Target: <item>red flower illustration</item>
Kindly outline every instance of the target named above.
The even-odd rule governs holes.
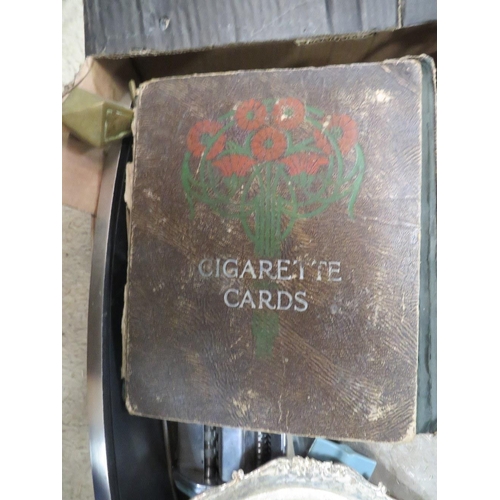
[[[316,146],[320,149],[326,154],[329,155],[333,153],[331,145],[329,141],[318,129],[314,129],[313,133],[315,141]]]
[[[264,125],[267,111],[264,105],[260,102],[254,99],[246,101],[239,105],[236,111],[235,116],[236,121],[239,128],[249,131],[252,130],[256,130]]]
[[[331,120],[330,127],[336,127],[340,128],[342,134],[339,140],[338,139],[339,148],[343,154],[347,154],[357,141],[358,135],[356,122],[350,117],[347,115],[334,115]]]
[[[213,161],[213,165],[217,167],[221,172],[222,175],[227,177],[235,174],[240,177],[245,176],[251,168],[255,165],[256,161],[255,160],[244,155],[234,154],[229,154],[231,155],[224,156],[218,160]]]
[[[274,123],[279,127],[286,130],[294,129],[302,123],[305,115],[305,108],[302,102],[294,98],[285,98],[277,101],[272,112]]]
[[[327,157],[316,153],[308,152],[300,152],[291,155],[283,159],[282,161],[287,167],[289,174],[293,176],[305,172],[309,175],[316,174],[320,167],[328,165],[329,161]]]
[[[207,142],[212,139],[214,135],[220,131],[223,126],[219,123],[209,120],[205,120],[196,123],[190,130],[187,136],[187,146],[194,156],[200,158],[204,153],[207,146]],[[222,152],[225,146],[226,137],[223,133],[216,141],[206,155],[207,159],[212,159]]]
[[[327,127],[327,129],[334,132],[334,134],[337,138],[337,143],[342,154],[348,153],[356,143],[358,138],[358,134],[356,122],[352,118],[347,115],[333,115]],[[327,154],[331,154],[333,151],[328,140],[322,133],[315,129],[314,134],[317,147],[323,150]]]
[[[282,156],[286,149],[287,143],[285,136],[279,131],[271,127],[266,127],[256,132],[251,142],[251,148],[254,155],[259,161],[270,161],[275,160]]]

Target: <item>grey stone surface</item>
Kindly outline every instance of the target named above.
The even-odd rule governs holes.
[[[63,0],[62,5],[62,80],[63,86],[72,81],[85,57],[84,50],[84,33],[83,4],[83,0]]]
[[[62,217],[62,268],[63,272],[62,333],[62,396],[62,499],[75,500],[90,500],[94,498],[91,475],[86,404],[86,358],[87,336],[87,312],[91,256],[91,230],[92,220],[91,215],[63,206]],[[74,78],[84,60],[83,0],[62,0],[62,87],[71,82]]]
[[[62,250],[63,286],[62,321],[62,398],[62,499],[89,500],[94,498],[91,478],[88,439],[86,403],[85,399],[86,385],[87,310],[91,252],[91,215],[63,206],[62,219],[62,231],[63,235]],[[63,0],[62,33],[62,87],[71,82],[84,58],[83,4],[81,0]]]
[[[436,476],[437,466],[437,434],[418,434],[411,442],[398,444],[386,443],[348,443],[353,449],[377,461],[377,465],[371,479],[374,484],[381,482],[387,487],[388,494],[398,500],[435,500],[437,496]]]
[[[86,401],[86,359],[87,337],[87,313],[91,255],[91,215],[67,207],[63,207],[62,228],[63,237],[62,248],[62,269],[63,273],[62,288],[63,293],[62,312],[62,413],[62,489],[62,499],[85,500],[93,499],[93,492],[90,467],[90,461],[88,441]]]

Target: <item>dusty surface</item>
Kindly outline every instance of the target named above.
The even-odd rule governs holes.
[[[88,441],[86,402],[86,365],[88,293],[90,274],[91,250],[91,215],[67,207],[63,207],[62,216],[62,231],[63,235],[62,248],[63,288],[62,319],[62,391],[63,395],[62,408],[62,499],[89,500],[94,498],[92,485]],[[83,5],[82,0],[63,0],[62,37],[62,87],[71,82],[84,58]]]
[[[62,362],[63,372],[62,432],[63,444],[62,456],[63,470],[63,499],[93,499],[93,493],[91,480],[87,425],[86,396],[86,366],[88,294],[90,275],[91,251],[91,215],[67,207],[63,207],[63,240],[62,251],[63,283],[62,350],[63,358]]]
[[[62,19],[62,36],[63,40],[62,49],[62,84],[63,86],[72,81],[79,68],[80,64],[84,61],[84,32],[83,9],[83,4],[82,0],[63,0],[62,7],[63,14]]]
[[[371,479],[375,484],[382,482],[387,488],[388,494],[399,500],[435,500],[437,496],[437,434],[419,434],[412,442],[398,444],[386,443],[350,443],[351,447],[363,454],[376,460],[378,463]]]

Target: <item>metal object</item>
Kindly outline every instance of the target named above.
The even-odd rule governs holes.
[[[172,452],[172,448],[170,440],[169,426],[167,421],[163,421],[163,426],[164,440],[166,456],[167,464],[167,468],[169,472],[170,483],[170,487],[172,495],[172,500],[177,500],[177,494],[174,482],[172,475],[173,467]]]
[[[218,484],[218,463],[217,465],[218,455],[217,449],[218,441],[218,431],[217,427],[204,425],[204,481],[206,485]]]
[[[191,498],[203,492],[207,491],[210,487],[202,483],[199,483],[183,475],[177,469],[174,473],[174,478],[176,486],[179,490],[190,498]]]
[[[314,438],[305,437],[299,436],[293,436],[292,442],[293,446],[293,452],[294,456],[306,457],[309,450],[311,446],[314,441]],[[292,450],[284,450],[289,452],[290,454]],[[292,458],[290,457],[286,456],[289,458]]]
[[[245,472],[250,472],[255,469],[256,465],[255,456],[255,447],[256,441],[255,432],[236,428],[221,428],[220,463],[220,479],[224,482],[230,481],[234,471],[242,470]]]
[[[125,166],[131,155],[131,141],[127,140],[122,144],[111,144],[106,154],[95,226],[89,299],[87,362],[87,406],[88,410],[90,451],[95,498],[99,500],[132,500],[143,497],[152,500],[175,499],[169,471],[165,466],[168,462],[166,457],[162,422],[130,415],[127,411],[122,398],[121,363],[121,323],[123,308],[123,291],[126,279],[127,251],[126,216],[123,198]]]
[[[269,460],[271,453],[271,438],[270,434],[261,432],[256,432],[256,463],[257,467],[262,465]]]
[[[107,305],[107,301],[104,295],[110,231],[110,220],[120,147],[119,143],[111,146],[106,159],[106,163],[103,173],[95,227],[89,300],[87,363],[87,402],[89,421],[89,428],[90,448],[94,489],[99,494],[99,498],[106,500],[111,499],[108,471],[108,459],[106,447],[106,431],[104,423],[103,378],[103,360],[102,351],[103,329],[103,319]]]
[[[115,102],[108,100],[79,88],[74,87],[62,104],[62,123],[69,128],[71,133],[83,141],[95,147],[101,147],[111,142],[119,140],[131,134],[131,125],[134,114],[133,110]]]
[[[295,457],[293,459],[281,458],[272,461],[249,474],[245,474],[241,471],[233,475],[233,480],[221,487],[214,488],[196,497],[197,500],[226,500],[243,499],[262,500],[270,498],[282,500],[301,500],[305,498],[313,500],[390,500],[383,485],[374,486],[365,480],[361,475],[344,465],[327,462],[320,462],[309,458]]]
[[[167,454],[177,457],[173,461],[174,477],[177,488],[190,497],[231,480],[233,473],[239,470],[249,473],[275,457],[283,457],[294,450],[293,436],[250,431],[238,428],[221,428],[197,424],[173,423],[168,424],[175,426],[177,439],[171,443],[172,450],[167,450]],[[307,450],[300,441],[298,447],[303,455],[307,454]],[[307,440],[308,446],[313,440]]]
[[[210,431],[210,427],[198,424],[172,423],[171,425],[175,426],[177,431],[177,437],[174,451],[170,450],[176,457],[174,468],[174,476],[175,484],[179,490],[190,497],[194,496],[206,490],[212,484],[220,484],[214,480],[218,476],[218,472],[215,460],[210,465],[206,463],[206,452],[205,447],[206,443],[205,434],[208,427],[208,439],[213,438],[217,440]],[[205,469],[206,465],[209,470],[208,474],[209,478],[207,481]],[[215,459],[216,450],[211,450]],[[212,443],[216,446],[216,442]]]

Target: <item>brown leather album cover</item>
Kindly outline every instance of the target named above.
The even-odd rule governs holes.
[[[415,433],[418,352],[422,209],[426,161],[434,147],[423,140],[423,131],[433,118],[424,110],[423,95],[434,90],[431,73],[423,71],[426,58],[407,58],[377,63],[285,70],[248,71],[167,78],[146,82],[140,89],[135,112],[133,166],[127,178],[129,217],[129,262],[124,319],[124,365],[127,407],[132,414],[171,420],[348,440],[395,441],[410,439]]]

